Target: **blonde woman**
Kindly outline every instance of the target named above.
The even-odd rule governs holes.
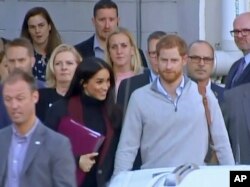
[[[106,50],[106,59],[108,63],[112,66],[115,76],[115,82],[116,94],[120,83],[123,79],[125,79],[143,73],[143,69],[140,54],[133,36],[127,29],[120,27],[118,27],[115,31],[110,34],[107,39]]]
[[[40,89],[39,92],[40,97],[36,108],[37,116],[39,117],[41,121],[44,121],[45,115],[48,108],[51,107],[54,102],[64,97],[64,96],[68,90],[70,84],[74,74],[77,66],[82,62],[82,59],[80,55],[73,46],[66,44],[62,44],[57,47],[56,47],[52,53],[47,65],[46,72],[46,83],[48,88]]]

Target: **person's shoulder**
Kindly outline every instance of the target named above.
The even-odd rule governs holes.
[[[186,76],[184,76],[184,88],[182,89],[187,90],[185,89],[197,90],[198,93],[198,84],[194,81],[188,77]]]
[[[246,92],[250,94],[250,83],[245,83],[247,84],[243,84],[232,88],[227,90],[225,90],[224,95],[229,97],[233,96],[231,97],[235,97],[237,95],[245,94]]]
[[[39,95],[44,98],[47,97],[52,97],[53,96],[54,98],[54,95],[58,95],[55,88],[40,88],[42,89],[38,89]]]
[[[10,125],[5,127],[1,129],[0,130],[0,137],[3,137],[4,134],[5,136],[7,132],[10,132],[12,127],[10,126],[12,125]]]
[[[145,85],[135,90],[132,94],[133,96],[134,94],[134,97],[142,98],[143,99],[142,97],[146,95],[150,92],[151,92],[152,88],[151,90],[152,84],[152,83]]]
[[[238,66],[241,61],[241,58],[239,59],[234,62],[233,63],[230,68],[228,74],[232,72],[230,71],[232,71]]]
[[[211,82],[211,87],[213,87],[220,90],[224,90],[225,88],[215,83]]]
[[[91,36],[91,37],[75,45],[75,46],[76,49],[80,49],[85,47],[89,47],[90,44],[94,43],[94,35]]]
[[[54,92],[57,90],[54,88],[41,88],[37,90],[40,92],[38,93],[47,93]]]
[[[141,80],[145,80],[145,79],[150,82],[150,78],[151,74],[150,73],[150,69],[146,68],[143,68],[142,72],[141,73],[131,77],[123,80],[121,83],[123,82],[127,82],[131,81],[132,82],[136,82]]]
[[[218,93],[215,95],[219,94],[223,94],[223,93],[225,90],[225,88],[215,83],[211,83],[211,89],[214,93]]]
[[[54,107],[58,107],[67,106],[69,101],[69,99],[65,97],[62,97],[62,98],[54,102],[52,106]]]
[[[45,82],[40,80],[36,80],[36,82],[38,89],[43,88],[47,87],[46,86]]]
[[[39,95],[39,100],[43,102],[45,101],[49,101],[55,97],[55,95],[57,95],[56,89],[52,88],[40,88],[42,89],[38,89]]]
[[[49,108],[48,110],[54,114],[57,115],[63,114],[68,111],[67,110],[69,100],[65,98],[62,98],[54,102],[53,103]]]
[[[130,82],[132,84],[136,84],[142,80],[147,79],[148,79],[149,82],[150,78],[146,74],[142,73],[143,74],[136,75],[132,77],[125,79],[121,81],[121,84],[128,84]]]
[[[147,73],[143,73],[136,75],[130,78],[133,80],[140,80],[146,78],[149,80],[150,80],[150,72],[149,74]]]
[[[46,126],[41,122],[39,125],[40,125],[40,129],[43,129],[45,132],[46,140],[52,144],[57,145],[59,145],[57,144],[63,141],[64,142],[68,141],[68,138],[65,136],[51,129]]]

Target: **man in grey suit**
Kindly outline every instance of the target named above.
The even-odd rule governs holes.
[[[234,38],[235,43],[239,49],[243,52],[244,57],[241,58],[235,62],[234,62],[229,71],[226,80],[225,88],[228,89],[238,86],[242,84],[249,83],[250,81],[250,29],[250,12],[244,12],[239,15],[234,19],[233,26],[233,30],[229,32],[231,33],[231,34]]]
[[[31,74],[19,69],[14,69],[3,83],[3,99],[8,113],[12,121],[12,125],[0,130],[0,186],[5,187],[76,187],[75,164],[69,140],[65,137],[45,127],[38,119],[35,114],[35,105],[39,97],[35,82],[35,80]]]
[[[228,132],[231,145],[235,160],[237,164],[250,164],[250,145],[249,147],[250,139],[250,114],[249,116],[250,108],[250,83],[246,83],[231,89],[224,92],[224,101],[222,104],[222,110],[225,122]]]

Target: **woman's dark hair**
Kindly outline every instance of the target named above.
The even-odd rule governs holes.
[[[69,99],[73,96],[77,95],[81,95],[83,92],[83,84],[87,82],[97,73],[101,70],[103,69],[107,69],[110,75],[110,87],[107,93],[107,97],[104,101],[106,109],[108,116],[112,121],[117,117],[113,115],[118,112],[113,111],[115,110],[115,79],[113,71],[109,64],[108,64],[103,60],[99,58],[95,57],[90,57],[85,59],[84,60],[84,61],[77,66],[76,70],[67,93],[66,92],[65,98]]]
[[[95,57],[91,57],[87,58],[81,63],[77,66],[75,73],[72,79],[71,84],[67,93],[65,97],[72,97],[72,96],[81,94],[83,91],[83,84],[88,82],[96,73],[103,69],[107,69],[109,71],[110,77],[110,88],[108,92],[109,93],[114,88],[115,84],[115,80],[113,71],[109,64],[108,64],[103,60],[99,58]]]
[[[50,33],[49,36],[48,43],[46,47],[46,55],[50,56],[50,55],[56,46],[57,47],[60,43],[61,45],[62,41],[60,35],[55,26],[48,12],[45,8],[41,7],[34,7],[27,12],[24,19],[21,30],[21,37],[23,37],[28,38],[32,43],[32,39],[29,33],[28,22],[31,16],[32,17],[37,15],[41,15],[47,22],[51,27]]]

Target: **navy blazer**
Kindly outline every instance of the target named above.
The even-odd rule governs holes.
[[[226,89],[214,83],[211,83],[211,88],[213,92],[218,100],[219,103],[222,103],[224,95],[224,90]]]
[[[123,114],[125,113],[130,97],[134,90],[135,90],[145,85],[150,83],[151,75],[150,71],[147,67],[142,74],[134,76],[133,77],[122,80],[119,86],[117,96],[117,104],[122,108]]]
[[[232,85],[232,81],[236,73],[241,62],[242,57],[241,59],[237,60],[231,67],[227,76],[226,81],[225,87],[226,89],[230,89],[230,88],[238,86],[242,84],[249,83],[250,81],[250,64],[248,64],[240,76],[237,81],[235,81],[234,85]]]
[[[91,57],[95,56],[94,49],[94,36],[96,35],[94,35],[92,36],[86,40],[80,43],[75,45],[75,47],[80,54],[83,58]],[[144,67],[148,67],[147,62],[142,50],[138,48],[141,58],[142,62],[142,64]]]
[[[82,57],[85,58],[95,56],[94,49],[93,51],[94,45],[94,35],[92,36],[88,39],[76,45],[75,46],[75,47]]]

